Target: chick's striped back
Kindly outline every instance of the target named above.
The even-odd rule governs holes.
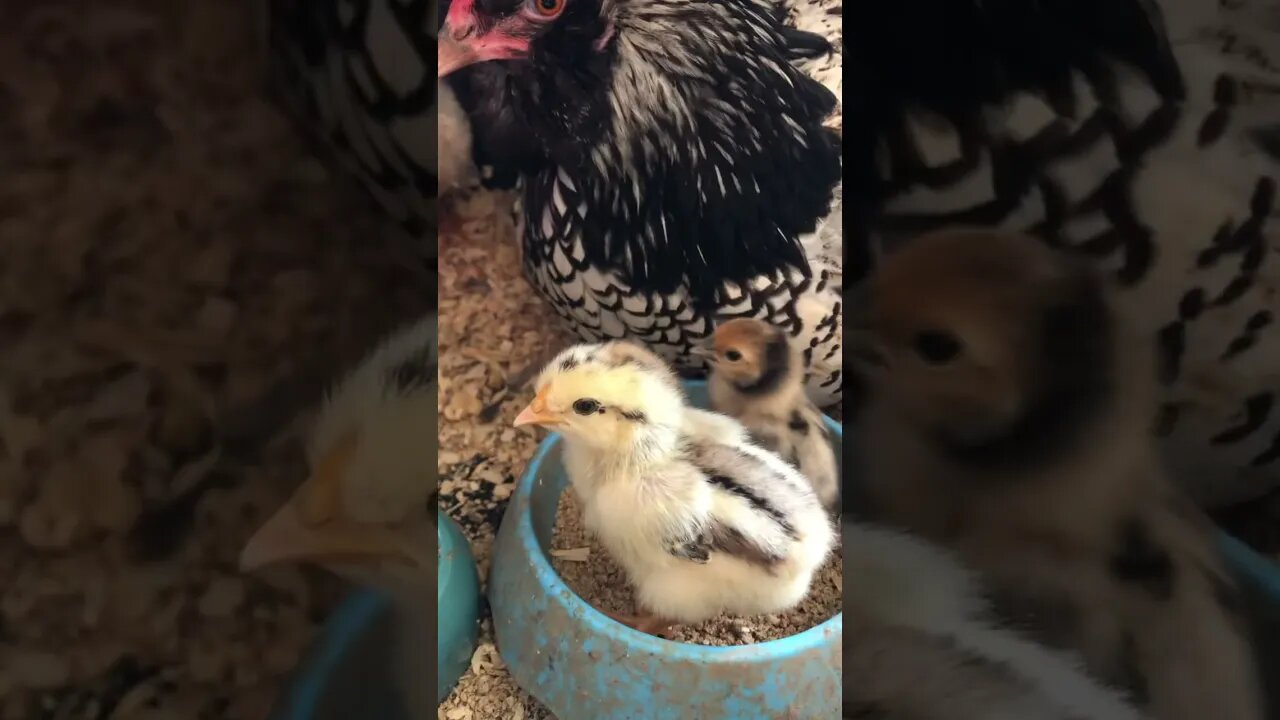
[[[712,490],[712,501],[707,525],[700,540],[701,550],[725,552],[741,559],[767,567],[780,566],[795,549],[796,543],[807,547],[824,559],[833,541],[830,523],[817,496],[808,482],[777,455],[750,442],[744,428],[736,421],[726,416],[691,408],[686,414],[682,439],[682,457],[700,472]]]

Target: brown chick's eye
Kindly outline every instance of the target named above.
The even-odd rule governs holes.
[[[594,399],[586,398],[576,400],[573,404],[573,410],[577,413],[584,416],[590,415],[599,411],[602,409],[600,403]]]
[[[943,365],[953,360],[960,354],[961,344],[957,339],[946,333],[934,331],[926,331],[917,335],[915,339],[915,352],[927,363],[933,365]]]
[[[530,0],[530,4],[535,12],[542,17],[551,18],[558,16],[564,9],[566,0]]]
[[[725,353],[725,358],[731,362],[736,362],[742,359],[742,356],[740,352],[736,350],[730,350]]]

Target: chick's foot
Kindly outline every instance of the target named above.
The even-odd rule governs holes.
[[[627,626],[640,632],[666,638],[675,625],[673,621],[648,613],[628,614],[601,609],[603,613],[615,621]]]
[[[638,631],[664,638],[669,640],[671,632],[676,628],[677,624],[668,619],[653,615],[642,615],[637,618],[637,624],[632,627]]]

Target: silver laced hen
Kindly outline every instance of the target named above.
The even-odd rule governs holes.
[[[718,318],[752,315],[783,327],[804,347],[814,399],[829,404],[840,394],[841,295],[838,134],[823,126],[838,101],[830,91],[796,67],[792,60],[831,52],[827,41],[784,24],[782,8],[769,0],[686,1],[682,0],[453,1],[442,36],[468,36],[441,46],[447,80],[470,119],[477,163],[495,168],[485,174],[491,183],[519,177],[525,270],[532,283],[583,340],[636,338],[686,368],[703,367],[691,349],[707,341]],[[425,3],[274,0],[274,47],[304,111],[357,168],[376,196],[412,231],[422,231],[426,196],[436,190],[434,174],[408,149],[421,144],[411,130],[432,102],[428,54],[430,9]],[[392,82],[413,72],[414,82]],[[445,47],[459,51],[445,60]]]
[[[636,338],[685,368],[703,364],[690,350],[708,340],[716,320],[741,316],[762,318],[787,330],[804,350],[809,391],[823,402],[832,402],[840,393],[841,246],[838,136],[823,126],[837,98],[791,63],[809,50],[826,51],[826,40],[784,25],[779,6],[765,0],[684,1],[680,0],[509,0],[484,3],[454,0],[440,34],[440,74],[485,63],[502,71],[471,89],[481,101],[472,116],[475,126],[500,127],[505,145],[523,149],[521,232],[527,274],[536,288],[583,339]]]
[[[1280,485],[1280,335],[1277,331],[1280,230],[1276,185],[1280,172],[1280,3],[1275,0],[1045,0],[1039,1],[901,0],[891,3],[855,3],[845,10],[847,94],[854,98],[846,121],[845,166],[851,177],[850,271],[854,288],[874,267],[876,254],[925,230],[954,224],[996,225],[1033,233],[1056,246],[1083,252],[1112,273],[1129,319],[1156,344],[1164,407],[1153,421],[1176,475],[1206,504],[1248,500]]]

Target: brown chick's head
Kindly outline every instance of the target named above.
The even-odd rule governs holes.
[[[938,444],[953,459],[972,466],[990,468],[1042,462],[1074,445],[1091,422],[1106,414],[1114,391],[1116,332],[1101,281],[1083,265],[1027,236],[982,230],[961,230],[935,233],[918,238],[887,258],[873,280],[869,323],[875,360],[869,370],[874,388],[911,428]]]
[[[684,399],[677,379],[666,363],[649,351],[633,343],[618,341],[602,344],[586,344],[574,346],[562,352],[547,365],[535,383],[535,399],[516,417],[515,426],[539,425],[564,434],[570,440],[582,442],[599,450],[625,454],[665,444],[662,440],[677,430],[683,415]]]
[[[751,319],[734,319],[717,326],[713,338],[713,347],[709,358],[714,373],[728,382],[738,391],[746,395],[768,395],[788,385],[787,381],[793,378],[798,367],[786,335],[781,329],[759,320]]]

